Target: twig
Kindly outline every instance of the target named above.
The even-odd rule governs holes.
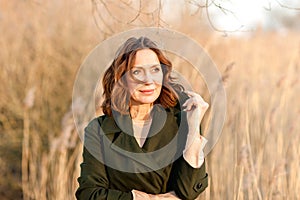
[[[141,5],[142,5],[140,1],[139,2],[139,9],[136,15],[133,19],[128,22],[130,24],[136,20],[140,15],[141,13],[141,8],[142,10]]]
[[[212,21],[210,15],[208,7],[209,8],[208,0],[206,0],[206,8],[205,6],[207,18],[209,22],[209,23],[215,31],[222,32],[226,35],[224,36],[227,36],[227,33],[230,32],[236,32],[241,31],[241,30],[244,26],[242,25],[238,28],[234,30],[230,30],[220,29],[216,27]]]
[[[158,15],[157,19],[158,17],[157,22],[157,27],[160,27],[160,19],[161,5],[161,0],[159,0],[158,14]]]
[[[300,10],[300,7],[294,7],[288,6],[282,3],[278,0],[275,1],[278,3],[279,7],[280,6],[287,9],[296,10]]]
[[[113,32],[110,27],[110,26],[105,23],[103,18],[101,14],[98,12],[97,8],[97,4],[96,0],[92,0],[93,5],[92,9],[92,13],[94,21],[98,29],[105,35],[109,35]],[[107,32],[108,31],[103,30],[99,24],[95,16],[97,14],[105,26],[107,26],[107,27],[111,33]]]

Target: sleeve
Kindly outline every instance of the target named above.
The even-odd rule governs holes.
[[[168,190],[171,191],[173,190],[180,199],[194,199],[198,197],[200,193],[202,193],[208,185],[208,175],[205,168],[205,159],[201,157],[201,151],[199,151],[199,147],[198,145],[199,159],[201,165],[198,163],[193,164],[189,159],[190,158],[185,159],[184,156],[186,156],[188,152],[184,151],[185,147],[183,150],[183,155],[178,158],[173,164],[171,173],[170,177],[168,181]],[[182,129],[182,133],[186,133],[188,129],[187,123],[183,119],[184,123],[180,125],[180,129]],[[183,116],[185,120],[185,116],[178,115],[177,118],[179,121]],[[187,140],[187,137],[181,139]],[[200,165],[200,167],[195,167],[196,165]],[[197,146],[197,142],[193,143]],[[201,126],[200,128],[200,134],[201,132]],[[180,121],[176,123],[179,124]],[[187,134],[182,134],[185,135]]]
[[[203,163],[200,168],[194,168],[181,156],[174,164],[171,175],[168,185],[169,183],[170,190],[174,190],[177,196],[181,199],[196,199],[199,194],[203,192],[208,185],[208,176],[205,169],[205,160]]]
[[[124,192],[117,190],[109,189],[109,179],[107,175],[105,166],[99,159],[101,155],[100,126],[99,122],[97,120],[93,120],[85,129],[85,133],[83,153],[83,161],[80,166],[81,166],[81,173],[78,179],[79,187],[77,190],[75,195],[78,200],[98,200],[111,199],[130,200],[134,199],[131,192]]]
[[[207,142],[206,138],[205,138],[199,134],[199,137],[195,136],[197,137],[192,138],[193,141],[192,142],[189,146],[186,146],[183,152],[183,156],[186,161],[194,168],[200,168],[204,161],[204,150],[203,152],[204,147]]]

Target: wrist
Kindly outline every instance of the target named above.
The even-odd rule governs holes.
[[[195,130],[193,132],[192,130],[194,129],[190,129],[187,135],[185,149],[189,148],[189,146],[191,146],[194,142],[196,140],[201,140],[200,137],[201,137],[200,132]]]
[[[199,134],[195,134],[194,136],[188,136],[187,139],[185,147],[183,152],[185,153],[183,154],[190,154],[190,152],[195,152],[195,150],[197,151],[202,150],[202,152],[207,142],[207,139]]]
[[[203,136],[199,136],[201,137],[194,139],[189,145],[188,142],[183,152],[183,157],[189,164],[191,166],[194,168],[200,168],[201,166],[204,162],[204,150],[203,152],[204,147],[207,142],[207,141]]]
[[[189,125],[188,128],[189,126],[188,130],[188,134],[191,134],[200,133],[200,125]]]
[[[136,200],[136,196],[134,190],[131,191],[132,197],[133,198],[131,199]]]

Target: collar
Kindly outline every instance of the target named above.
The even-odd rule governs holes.
[[[131,136],[133,136],[132,120],[130,116],[131,115],[123,115],[119,113],[115,112],[113,112],[113,116],[108,116],[104,115],[99,117],[98,120],[99,122],[104,135],[108,135],[117,133],[122,132]],[[172,109],[165,109],[158,105],[154,105],[154,106],[151,112],[152,122],[148,137],[154,136],[156,134],[163,128],[166,123],[167,119],[167,115],[171,112],[174,116],[174,110]]]
[[[120,170],[131,170],[136,168],[134,163],[138,163],[138,171],[156,171],[160,176],[164,176],[163,172],[159,172],[158,170],[172,162],[177,152],[177,148],[178,139],[172,139],[177,135],[178,128],[175,116],[173,110],[166,110],[161,107],[156,107],[151,114],[152,114],[152,122],[147,139],[141,149],[133,136],[132,129],[132,122],[129,115],[102,116],[98,118],[101,127],[102,143],[104,146],[105,151],[106,163],[116,168],[120,167]],[[169,144],[170,143],[168,150],[164,150],[164,147]],[[128,158],[130,158],[136,162],[128,162]],[[127,162],[126,166],[123,165]],[[122,162],[122,165],[118,164]]]

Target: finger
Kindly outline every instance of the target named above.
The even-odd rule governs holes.
[[[205,107],[209,104],[200,96],[196,96],[198,97],[194,97],[195,100],[200,107]]]
[[[187,95],[191,97],[197,95],[195,92],[190,91],[186,90],[188,91],[184,91]]]
[[[182,105],[182,107],[186,107],[187,103],[188,104],[187,100],[188,101],[187,99]]]
[[[202,109],[207,109],[209,106],[210,105],[206,102],[204,102],[200,104]]]
[[[186,108],[183,110],[188,111],[189,111],[194,109],[198,106],[196,102],[192,101],[190,101],[186,104]]]
[[[186,108],[183,109],[183,111],[190,111],[191,109],[190,103],[187,107],[186,105]]]
[[[183,103],[182,107],[186,107],[190,104],[191,104],[193,100],[194,99],[190,98],[188,99]]]
[[[192,102],[191,99],[187,99],[189,100],[186,100],[184,104],[182,106],[184,107],[184,111],[189,110],[191,106],[190,106]]]
[[[202,101],[204,101],[202,97],[202,96],[197,93],[190,91],[185,91],[185,92],[189,97],[193,97]]]

